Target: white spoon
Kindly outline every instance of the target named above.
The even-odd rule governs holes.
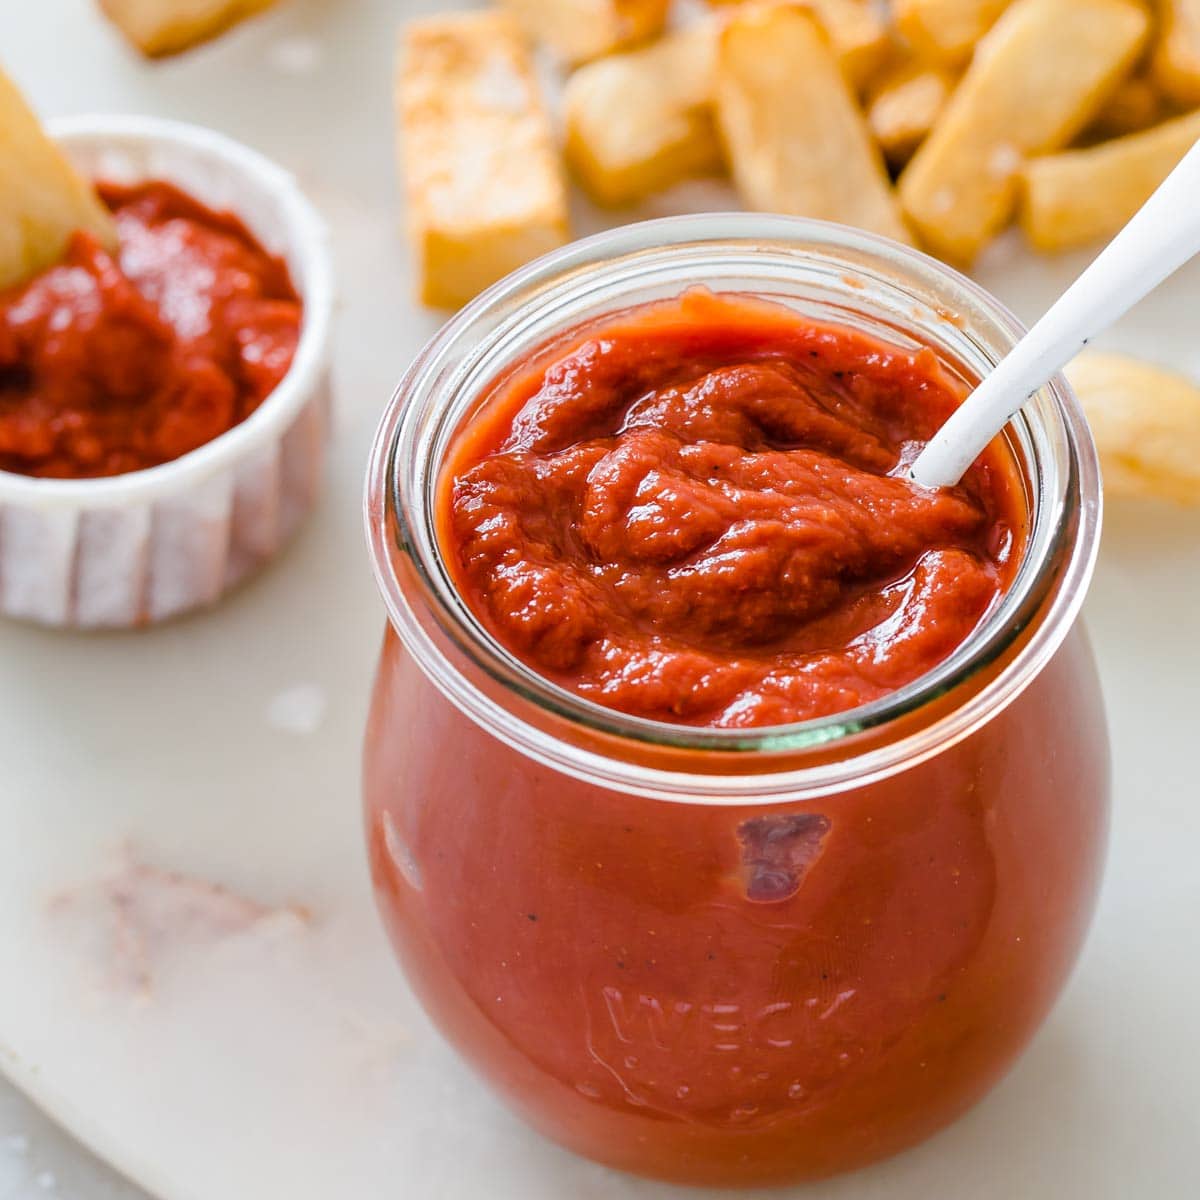
[[[1200,145],[1198,141],[1140,210],[1080,276],[979,385],[935,435],[912,464],[911,477],[921,485],[932,488],[955,485],[973,461],[1020,408],[1089,342],[1200,251]]]

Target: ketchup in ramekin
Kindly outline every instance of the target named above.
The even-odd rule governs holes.
[[[1045,1016],[1072,965],[1092,912],[1105,839],[1110,771],[1102,703],[1079,615],[1100,527],[1096,455],[1075,401],[1060,383],[1039,394],[951,492],[920,492],[903,474],[915,451],[1020,332],[1011,316],[967,280],[908,249],[836,226],[756,216],[716,216],[632,226],[553,254],[490,291],[442,330],[402,383],[377,440],[367,496],[368,532],[390,614],[365,747],[366,805],[372,870],[383,917],[413,986],[449,1040],[536,1127],[579,1152],[631,1171],[682,1181],[734,1185],[823,1176],[896,1152],[950,1121],[998,1080]]]
[[[92,234],[80,231],[72,236],[62,261],[19,285],[0,291],[0,470],[38,477],[74,479],[114,476],[170,462],[224,434],[258,408],[289,371],[299,339],[303,307],[283,259],[266,251],[236,215],[212,210],[167,181],[149,180],[128,186],[101,182],[96,190],[113,215],[120,247],[111,254]]]

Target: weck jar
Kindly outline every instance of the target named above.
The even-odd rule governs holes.
[[[369,860],[382,918],[412,987],[448,1041],[532,1126],[581,1154],[639,1174],[703,1184],[742,1185],[827,1176],[897,1152],[946,1125],[995,1085],[1043,1021],[1074,963],[1094,908],[1109,819],[1109,750],[1099,685],[1079,613],[1097,553],[1101,493],[1095,451],[1078,403],[1060,378],[1037,395],[1004,432],[1019,471],[1027,523],[1023,557],[1003,598],[964,645],[915,682],[855,710],[791,725],[746,729],[688,727],[612,711],[548,682],[496,643],[457,592],[436,533],[435,491],[448,446],[494,378],[557,333],[632,304],[676,296],[692,286],[758,296],[906,347],[928,346],[968,385],[996,364],[1022,332],[1012,315],[970,281],[920,253],[845,227],[786,218],[731,213],[636,224],[563,248],[506,279],[455,316],[422,352],[395,393],[375,441],[365,499],[368,538],[388,616],[364,750]]]

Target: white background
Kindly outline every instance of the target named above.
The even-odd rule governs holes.
[[[319,1197],[527,1200],[665,1199],[685,1194],[579,1163],[525,1131],[480,1090],[430,1031],[394,970],[370,910],[358,831],[358,744],[382,616],[362,548],[357,500],[369,435],[399,373],[438,320],[410,305],[394,184],[389,74],[396,23],[418,7],[401,0],[287,0],[265,18],[179,61],[142,64],[84,0],[31,4],[0,4],[0,59],[45,115],[93,111],[151,112],[209,124],[260,148],[296,173],[333,226],[342,294],[335,374],[339,408],[329,490],[315,520],[281,562],[215,612],[139,635],[83,637],[0,624],[0,1059],[81,1135],[174,1200],[315,1200]],[[1196,1195],[1200,1120],[1198,791],[1195,769],[1200,518],[1192,512],[1112,504],[1089,614],[1114,729],[1117,781],[1113,850],[1097,925],[1073,983],[1043,1033],[1003,1086],[953,1129],[892,1163],[811,1190],[829,1200],[960,1198],[964,1200],[1172,1200]],[[126,841],[147,861],[225,885],[268,906],[303,903],[314,915],[307,931],[259,924],[219,945],[207,937],[160,950],[161,988],[140,1008],[124,995],[97,995],[86,974],[88,937],[62,937],[43,922],[49,896],[87,883]],[[129,1200],[137,1195],[0,1083],[0,1199]],[[1190,271],[1127,320],[1111,341],[1200,374],[1200,272]],[[1035,317],[1082,263],[1033,261],[1009,240],[978,272],[1027,319]],[[702,189],[654,204],[656,213],[694,204]]]

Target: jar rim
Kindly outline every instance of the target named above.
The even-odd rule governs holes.
[[[493,286],[449,320],[418,355],[391,398],[376,435],[367,476],[365,518],[375,575],[395,631],[421,669],[451,702],[494,735],[545,765],[661,799],[733,803],[825,794],[889,775],[958,742],[1022,692],[1058,648],[1078,614],[1095,563],[1101,514],[1099,467],[1086,419],[1061,375],[1034,397],[1010,426],[1026,454],[1033,520],[1022,561],[1008,591],[972,635],[946,659],[904,687],[858,708],[787,725],[734,729],[689,726],[634,716],[591,702],[543,678],[497,643],[457,595],[436,543],[431,500],[447,438],[484,385],[515,360],[502,351],[590,288],[627,286],[656,272],[668,278],[686,253],[715,264],[722,253],[765,270],[766,256],[781,256],[782,270],[812,270],[817,260],[844,271],[845,299],[854,301],[865,279],[908,282],[943,321],[950,320],[992,365],[1025,330],[1009,310],[966,276],[916,250],[860,230],[821,221],[743,212],[666,218],[629,225],[580,240],[536,260]],[[445,639],[509,697],[572,725],[619,741],[688,752],[684,770],[632,762],[557,737],[484,692],[447,656]],[[849,742],[924,710],[1005,654],[1032,623],[1037,627],[1011,660],[964,703],[913,733],[858,754]],[[778,771],[757,764],[753,773],[705,770],[704,758],[733,754],[744,760],[791,755],[791,763]],[[418,605],[405,591],[393,558],[399,550],[420,593]],[[991,350],[973,336],[982,324],[1005,345]],[[824,752],[820,763],[795,766],[795,756],[820,746]],[[828,752],[845,743],[849,754],[831,759]]]

